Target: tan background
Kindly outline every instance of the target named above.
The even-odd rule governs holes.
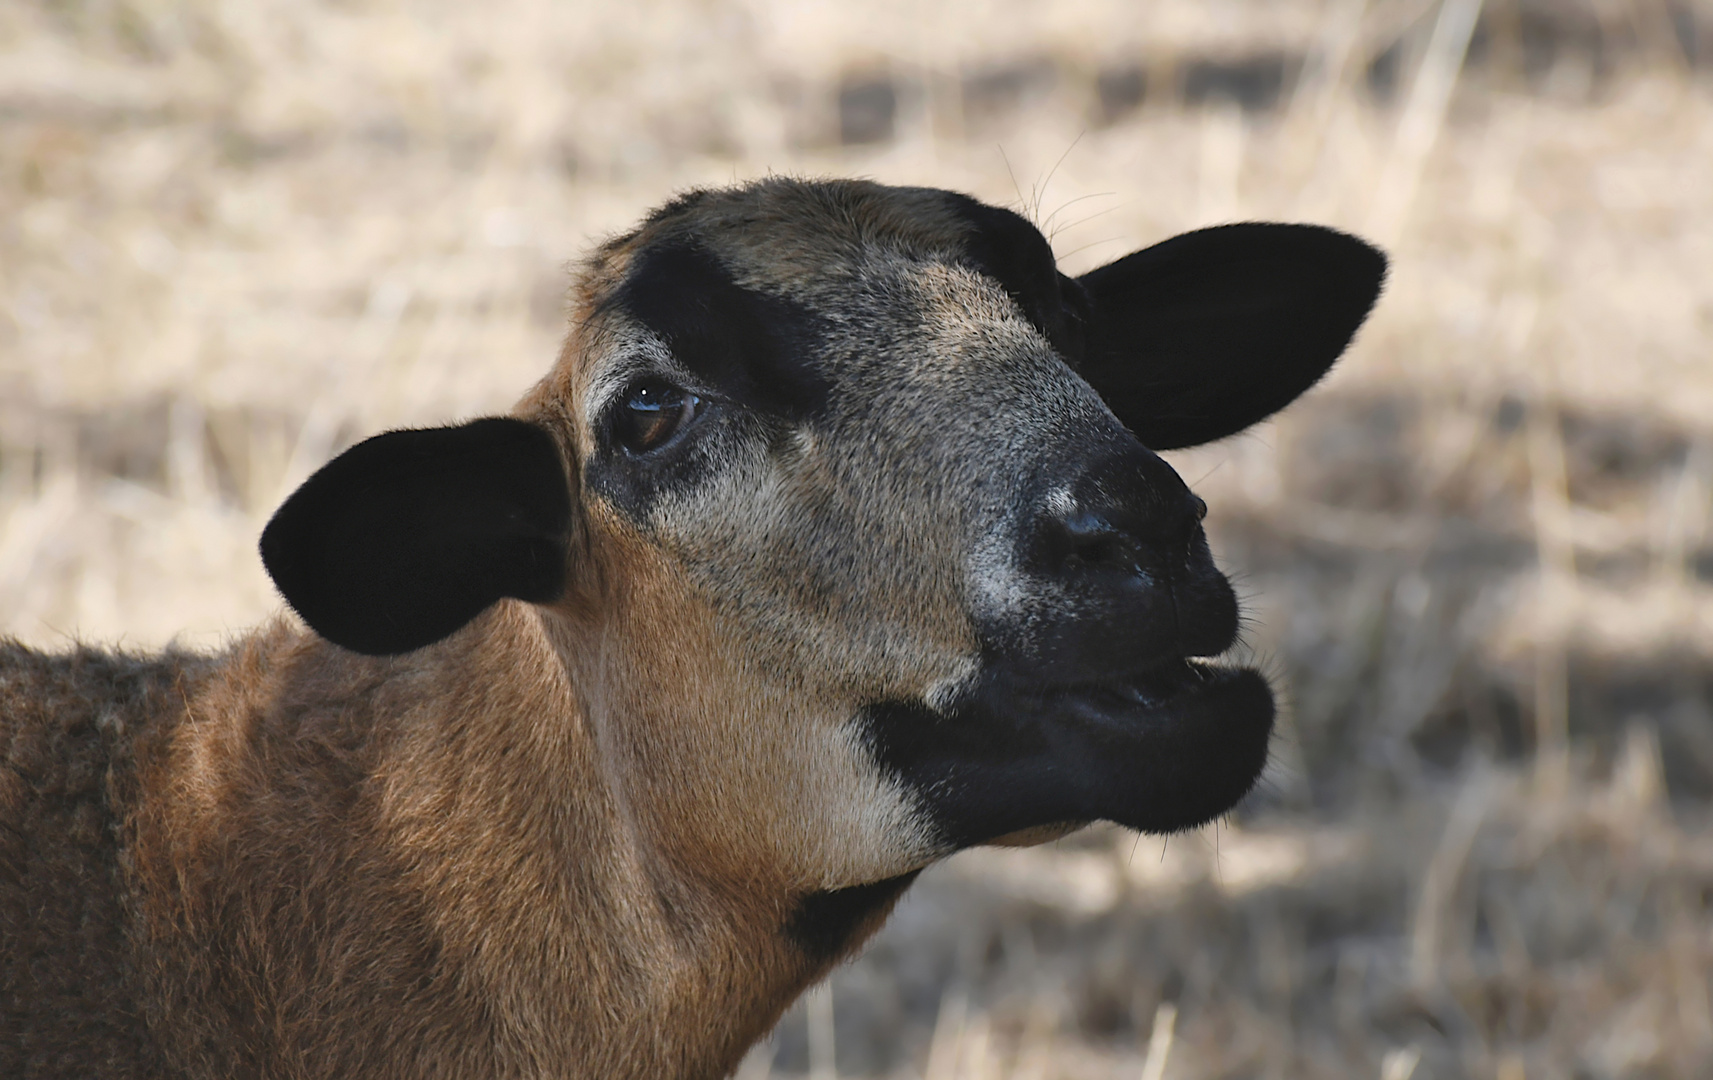
[[[307,472],[363,433],[501,410],[548,366],[561,331],[565,264],[678,189],[776,172],[859,175],[962,189],[1034,216],[1073,273],[1182,229],[1246,217],[1322,221],[1373,237],[1393,253],[1393,278],[1376,315],[1336,374],[1282,422],[1173,460],[1211,502],[1216,545],[1251,597],[1251,646],[1293,702],[1263,792],[1219,827],[1166,841],[1095,830],[1040,850],[970,852],[927,876],[871,951],[790,1016],[745,1074],[962,1077],[1700,1077],[1713,1074],[1713,833],[1713,173],[1713,9],[1699,0],[1073,0],[389,3],[385,0],[0,0],[0,630],[51,649],[76,638],[149,648],[173,638],[210,647],[277,607],[252,545],[271,508]]]

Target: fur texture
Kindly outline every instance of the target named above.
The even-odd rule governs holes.
[[[214,656],[0,652],[0,1077],[715,1077],[725,1075],[802,989],[872,934],[921,868],[966,844],[1038,842],[1094,818],[1168,831],[1221,814],[1251,786],[1266,756],[1273,702],[1259,674],[1197,662],[1235,639],[1237,603],[1206,549],[1201,503],[1133,431],[1233,431],[1297,395],[1334,361],[1377,294],[1383,259],[1357,240],[1301,226],[1237,227],[1075,282],[1057,272],[1045,240],[1022,218],[943,191],[772,180],[678,199],[593,254],[575,286],[573,325],[556,367],[503,419],[367,439],[318,473],[277,514],[261,541],[265,565],[310,629],[281,618]],[[1157,265],[1202,281],[1158,341]],[[1201,348],[1197,318],[1235,354]]]

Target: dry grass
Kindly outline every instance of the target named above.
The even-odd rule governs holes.
[[[531,0],[445,5],[16,0],[0,9],[0,630],[49,647],[70,639],[212,642],[275,608],[252,542],[276,500],[319,462],[365,431],[501,409],[547,367],[559,334],[563,263],[677,188],[776,171],[842,173],[960,188],[1035,213],[1072,272],[1200,223],[1250,217],[1325,220],[1383,240],[1396,258],[1388,296],[1340,371],[1287,419],[1176,461],[1215,506],[1216,543],[1253,598],[1253,646],[1294,702],[1264,792],[1220,828],[1166,842],[1095,830],[1042,850],[970,852],[926,877],[873,948],[788,1020],[745,1072],[952,1077],[1699,1077],[1713,1073],[1713,531],[1713,90],[1713,9],[1669,0],[1298,0],[844,5],[767,0],[560,6]]]

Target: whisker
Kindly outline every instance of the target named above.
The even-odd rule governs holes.
[[[1043,228],[1049,227],[1054,219],[1067,208],[1080,202],[1095,198],[1117,195],[1117,192],[1095,192],[1073,198],[1060,205],[1057,209],[1046,217],[1043,222]],[[1071,226],[1062,226],[1050,234],[1049,238],[1065,228]]]
[[[1089,248],[1103,244],[1120,242],[1120,238],[1107,238],[1082,245],[1077,248],[1056,257],[1055,262],[1061,261]]]
[[[1040,203],[1048,187],[1059,168],[1080,142],[1086,133],[1086,128],[1081,130],[1047,173],[1046,177],[1042,180],[1038,190],[1034,214],[1039,215]]]

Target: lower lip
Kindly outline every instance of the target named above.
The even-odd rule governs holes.
[[[1273,694],[1262,676],[1253,669],[1199,666],[1174,675],[1169,687],[1133,687],[1071,695],[1049,704],[1071,745],[1081,747],[1087,784],[1087,818],[1109,820],[1150,833],[1167,833],[1201,824],[1231,809],[1252,786],[1266,764],[1274,714]]]

